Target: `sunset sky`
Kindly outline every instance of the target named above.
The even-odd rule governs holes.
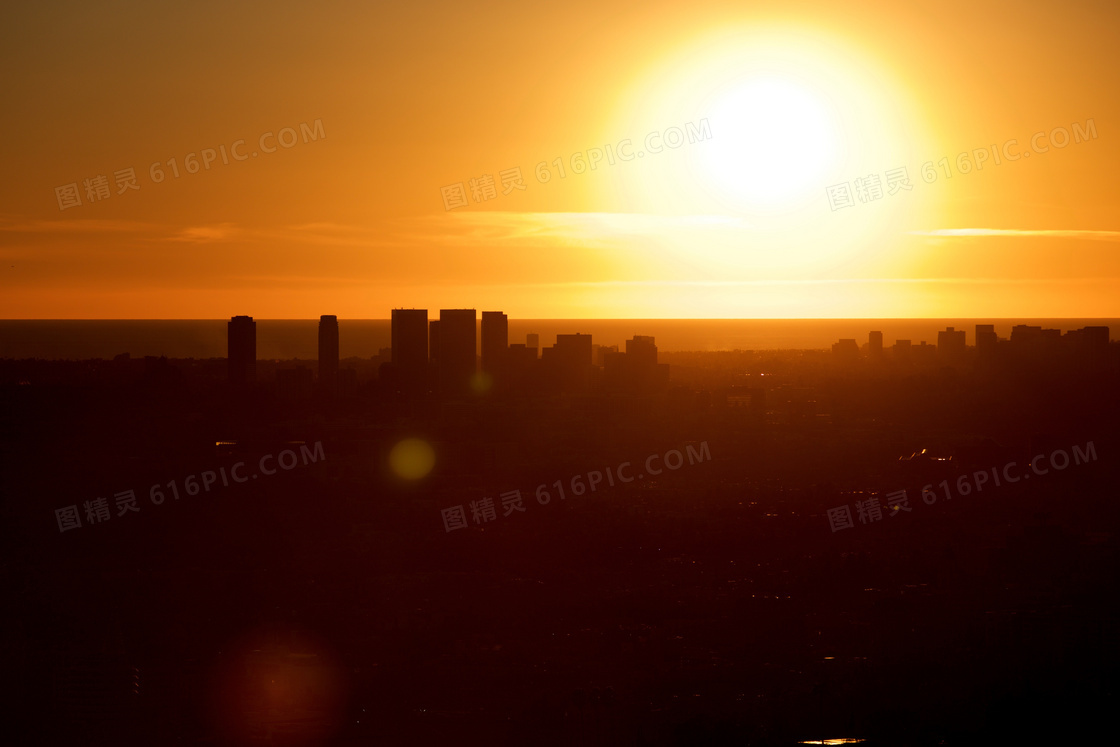
[[[0,88],[4,115],[0,196],[0,318],[308,318],[328,313],[351,318],[386,318],[393,307],[500,309],[519,318],[950,317],[1120,317],[1120,179],[1120,29],[1115,2],[708,2],[571,1],[553,4],[514,2],[430,3],[8,3],[0,13]],[[504,194],[500,172],[521,169],[524,189]],[[888,193],[888,172],[905,167],[911,189]],[[463,184],[467,204],[447,210],[443,188]],[[847,183],[852,204],[840,208],[826,188]],[[473,197],[470,182],[489,175],[495,194]],[[883,194],[860,193],[856,179],[879,177]],[[119,173],[131,167],[138,190],[117,185]],[[211,149],[209,167],[188,172]],[[81,204],[64,205],[71,183]]]

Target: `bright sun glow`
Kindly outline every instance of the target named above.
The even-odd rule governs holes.
[[[710,110],[709,118],[719,123],[724,137],[714,139],[710,146],[699,150],[697,156],[715,186],[733,197],[757,205],[780,204],[805,191],[817,187],[826,174],[835,166],[839,145],[839,134],[834,117],[822,100],[804,87],[780,77],[762,77],[740,85],[716,101]]]
[[[920,183],[917,165],[933,150],[918,105],[892,74],[888,61],[868,58],[843,40],[823,32],[762,26],[719,30],[681,48],[635,82],[604,129],[604,143],[630,136],[638,146],[648,134],[676,127],[698,133],[702,119],[710,128],[710,135],[603,170],[598,198],[612,212],[641,217],[651,228],[638,237],[623,229],[601,237],[621,275],[633,277],[637,267],[693,280],[754,282],[875,276],[884,272],[903,272],[916,258],[887,252],[908,225],[926,223],[920,218],[931,206],[920,190],[846,209],[832,210],[826,187],[908,165],[911,183]],[[783,287],[766,304],[792,316],[817,314],[818,292],[800,294]],[[734,316],[745,312],[733,303],[716,308],[709,293],[690,305],[690,313]],[[679,230],[659,222],[679,222]],[[694,228],[703,216],[703,231]]]

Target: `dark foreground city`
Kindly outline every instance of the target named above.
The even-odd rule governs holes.
[[[1055,333],[1022,325],[1004,340],[986,327],[944,332],[937,345],[839,341],[831,351],[657,352],[655,339],[637,335],[621,347],[599,347],[586,335],[560,335],[553,346],[507,339],[505,315],[455,311],[394,310],[392,347],[371,358],[337,359],[347,321],[321,320],[318,360],[256,360],[256,323],[244,316],[230,321],[228,359],[0,360],[3,583],[4,744],[201,745],[545,744],[554,745],[862,744],[869,745],[1088,744],[1111,728],[1117,669],[1117,499],[1120,350],[1105,327]]]

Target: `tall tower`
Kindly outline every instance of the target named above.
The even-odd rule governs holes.
[[[428,355],[428,322],[426,309],[393,309],[391,313],[391,350],[392,360],[399,382],[426,382]]]
[[[256,324],[251,316],[234,316],[227,324],[227,368],[229,383],[236,385],[245,385],[255,381],[256,365]]]
[[[880,331],[870,331],[868,341],[868,355],[875,358],[881,357],[883,352],[883,333]]]
[[[441,309],[439,329],[440,345],[438,364],[440,389],[444,394],[457,395],[468,393],[476,370],[476,324],[477,314],[475,309]]]
[[[508,346],[508,316],[500,311],[483,311],[481,321],[481,370],[498,379],[502,374],[502,370]]]
[[[321,315],[318,331],[318,348],[319,380],[325,387],[332,388],[337,384],[339,364],[339,330],[336,315]]]

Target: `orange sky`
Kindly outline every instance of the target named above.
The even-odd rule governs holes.
[[[384,318],[393,306],[498,308],[520,318],[631,317],[1120,317],[1120,222],[1117,218],[1120,104],[1120,10],[1113,2],[919,3],[731,2],[575,2],[553,4],[503,2],[386,4],[220,3],[7,4],[0,13],[0,86],[5,113],[0,204],[0,318],[306,318],[329,312],[351,318]],[[911,189],[859,202],[854,181],[906,166]],[[633,159],[576,172],[590,150],[629,139]],[[711,136],[646,154],[647,132],[700,131],[703,122]],[[497,183],[493,199],[470,200],[469,180],[488,175]],[[834,210],[825,187],[848,182],[855,204]],[[441,187],[464,183],[469,204],[447,211]],[[519,166],[526,188],[503,195],[499,172]],[[959,173],[957,154],[989,153],[981,169]],[[188,174],[186,157],[214,149],[209,168]],[[60,209],[58,188],[75,183],[81,204]],[[105,176],[109,196],[91,200],[83,182]],[[115,173],[130,168],[139,188],[118,193]],[[1019,158],[994,164],[990,148]],[[541,184],[535,167],[543,161],[552,178]]]

